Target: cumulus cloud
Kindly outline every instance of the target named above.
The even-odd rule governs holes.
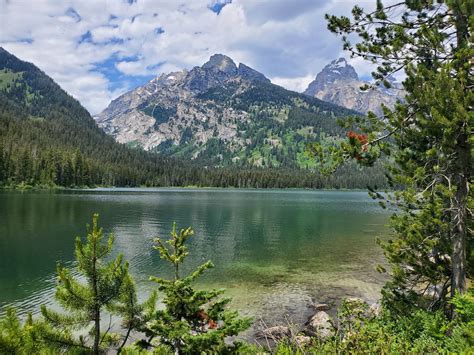
[[[191,1],[117,0],[65,0],[60,2],[53,0],[0,0],[0,45],[20,58],[36,64],[83,104],[93,114],[100,112],[113,98],[161,73],[202,65],[213,53],[223,53],[260,71],[277,84],[296,91],[303,91],[306,86],[329,61],[343,55],[340,40],[326,29],[324,13],[347,14],[355,2],[340,0],[195,0]],[[350,60],[361,76],[369,76],[372,68],[362,61]],[[371,7],[376,0],[367,0],[362,6]]]

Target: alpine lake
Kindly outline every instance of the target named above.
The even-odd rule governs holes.
[[[9,306],[15,306],[23,316],[28,312],[38,313],[41,304],[54,305],[57,262],[74,268],[74,241],[76,236],[86,237],[86,223],[91,223],[93,213],[100,213],[99,223],[107,234],[115,234],[114,253],[122,253],[130,265],[130,270],[137,283],[140,298],[145,298],[157,285],[148,280],[150,276],[171,277],[172,271],[153,248],[155,237],[168,238],[173,222],[180,228],[191,226],[195,232],[188,245],[190,253],[183,268],[183,274],[210,259],[216,265],[196,283],[196,288],[226,288],[225,296],[232,297],[231,307],[254,318],[256,327],[264,322],[268,326],[288,322],[303,323],[313,311],[312,305],[322,302],[336,304],[346,297],[361,297],[370,302],[376,302],[387,276],[376,271],[376,265],[385,263],[381,248],[376,243],[376,238],[385,239],[389,237],[388,221],[389,215],[363,191],[268,190],[167,188],[159,189],[113,189],[42,191],[0,191],[0,315]]]

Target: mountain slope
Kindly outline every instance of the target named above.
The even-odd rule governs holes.
[[[306,153],[306,144],[312,141],[326,139],[330,136],[340,137],[344,134],[336,123],[336,118],[356,112],[276,86],[262,74],[243,64],[236,65],[230,58],[217,53],[205,64],[190,70],[161,75],[145,85],[127,93],[113,101],[96,119],[100,127],[119,142],[172,156],[184,157],[208,166],[231,166],[305,168],[315,166]]]
[[[402,99],[404,95],[402,87],[399,83],[392,81],[390,89],[379,87],[373,88],[363,91],[359,88],[369,83],[360,80],[354,68],[348,64],[344,58],[338,58],[323,68],[323,69],[309,85],[304,94],[363,113],[370,111],[381,114],[381,103],[391,108],[395,105],[396,101]]]
[[[132,186],[144,184],[166,184],[170,179],[174,165],[166,159],[138,150],[133,150],[117,143],[98,128],[90,114],[73,98],[63,90],[48,76],[32,64],[20,60],[0,47],[0,185],[13,185],[17,183],[72,186],[94,185],[98,184],[124,186]]]

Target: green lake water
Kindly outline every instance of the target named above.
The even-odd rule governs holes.
[[[155,285],[147,280],[150,275],[166,276],[172,273],[152,247],[155,235],[167,239],[173,220],[181,227],[192,226],[196,233],[189,245],[191,253],[185,266],[188,270],[211,258],[216,266],[199,283],[199,287],[227,288],[226,294],[233,297],[233,307],[271,324],[281,322],[284,318],[297,322],[305,321],[312,303],[337,301],[346,296],[362,297],[371,302],[376,300],[385,277],[374,270],[377,265],[384,262],[382,253],[375,241],[377,237],[387,238],[388,215],[365,192],[341,191],[199,189],[96,189],[98,190],[45,192],[0,192],[0,308],[14,304],[22,314],[28,311],[38,312],[40,304],[52,304],[55,281],[55,269],[58,262],[73,266],[74,237],[85,234],[85,224],[89,222],[93,213],[98,212],[105,232],[116,235],[115,250],[124,254],[136,279],[142,298]]]

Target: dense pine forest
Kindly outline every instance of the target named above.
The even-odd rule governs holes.
[[[54,81],[32,64],[21,61],[6,51],[0,48],[0,184],[4,186],[61,186],[65,187],[106,186],[195,186],[272,188],[295,187],[320,188],[364,188],[369,184],[383,186],[385,179],[382,169],[378,167],[369,171],[357,168],[355,164],[342,167],[330,177],[296,167],[280,168],[256,168],[243,166],[222,168],[204,167],[192,161],[172,158],[131,148],[117,143],[98,128],[90,115],[78,102],[59,87]]]

